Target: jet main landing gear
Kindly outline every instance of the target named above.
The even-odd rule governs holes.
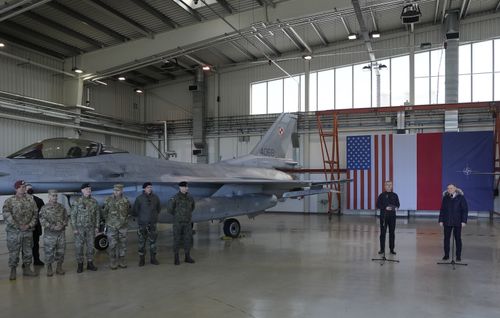
[[[229,237],[234,238],[235,238],[239,237],[241,228],[240,224],[238,220],[233,218],[229,218],[224,221],[224,234]]]

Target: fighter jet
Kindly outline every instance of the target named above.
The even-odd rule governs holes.
[[[298,163],[286,158],[287,151],[291,144],[292,133],[296,131],[297,117],[291,114],[281,114],[276,121],[252,151],[246,156],[212,164],[192,164],[136,155],[97,142],[81,139],[59,138],[47,139],[24,148],[6,158],[0,159],[0,194],[10,194],[14,192],[13,185],[16,180],[25,180],[33,185],[37,192],[45,192],[50,189],[78,195],[82,183],[91,183],[93,195],[100,203],[110,192],[115,183],[125,184],[124,193],[132,202],[142,191],[142,184],[147,181],[153,182],[154,191],[161,199],[162,208],[159,221],[167,223],[172,222],[172,217],[166,210],[166,202],[178,192],[178,183],[186,180],[189,184],[189,190],[196,200],[196,207],[193,213],[193,222],[212,221],[216,220],[224,223],[224,234],[231,237],[239,237],[241,226],[235,216],[247,215],[253,217],[276,205],[279,200],[323,193],[332,191],[324,185],[331,182],[319,182],[295,180],[292,176],[277,169],[293,168]],[[333,182],[343,182],[346,180],[337,180]]]

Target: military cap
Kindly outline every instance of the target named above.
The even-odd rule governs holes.
[[[19,180],[15,182],[14,187],[16,189],[20,188],[21,186],[25,186],[26,184],[27,183],[23,180]]]
[[[117,190],[119,191],[123,190],[124,186],[123,184],[115,184],[113,190]]]
[[[142,187],[144,189],[149,186],[152,186],[152,183],[150,182],[145,182]]]
[[[48,190],[48,193],[49,195],[53,194],[57,194],[58,193],[57,190],[53,189],[49,189],[51,190]]]
[[[81,185],[81,189],[83,189],[91,187],[92,186],[88,183],[84,183]]]
[[[188,185],[186,181],[183,181],[179,183],[178,186],[181,187],[187,187]]]

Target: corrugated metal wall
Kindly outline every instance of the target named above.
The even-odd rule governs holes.
[[[0,91],[4,91],[30,97],[62,103],[63,99],[63,76],[59,73],[47,70],[1,55],[0,56]],[[63,69],[63,62],[59,60],[42,55],[33,53],[31,51],[23,50],[10,46],[1,49],[10,54],[18,56],[58,69]]]
[[[193,80],[188,80],[169,85],[147,90],[146,104],[145,107],[145,121],[148,122],[160,120],[168,120],[192,118],[192,95],[190,90],[189,92],[189,85],[193,84],[194,77]]]
[[[43,125],[8,119],[0,118],[0,134],[1,138],[0,149],[0,156],[4,157],[13,153],[18,150],[37,141],[49,138],[59,137],[63,135],[63,128]]]
[[[143,96],[134,92],[134,88],[128,85],[107,80],[108,86],[96,85],[85,85],[83,95],[84,105],[88,97],[86,93],[90,90],[90,106],[94,108],[96,112],[114,117],[114,118],[126,120],[141,121],[142,115],[141,107]]]

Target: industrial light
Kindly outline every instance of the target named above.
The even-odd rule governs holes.
[[[210,71],[211,69],[212,68],[208,65],[203,65],[202,68],[202,70],[206,71]]]
[[[367,66],[363,66],[362,70],[365,71],[371,71],[371,65],[365,65]]]
[[[133,90],[138,94],[142,94],[144,91],[142,89],[136,88]]]
[[[77,67],[73,67],[72,70],[74,72],[78,74],[82,74],[83,72],[83,70]]]
[[[401,19],[403,24],[413,24],[419,22],[420,18],[422,14],[418,4],[416,3],[412,3],[403,7],[401,14]]]
[[[348,35],[348,39],[351,40],[356,40],[358,37],[359,36],[355,33],[351,33]]]
[[[6,47],[5,46],[5,44],[1,42],[0,43],[0,48]]]
[[[118,79],[120,81],[125,81],[126,79],[126,77],[124,76],[119,76]]]
[[[370,33],[371,38],[380,38],[381,35],[380,32],[376,31],[374,31]]]
[[[428,42],[424,42],[420,44],[420,49],[430,49],[432,47],[432,43]]]
[[[301,57],[305,60],[311,60],[312,58],[312,56],[310,55],[305,55]]]
[[[379,70],[383,70],[387,69],[387,66],[384,64],[378,64],[378,66],[377,66]]]

